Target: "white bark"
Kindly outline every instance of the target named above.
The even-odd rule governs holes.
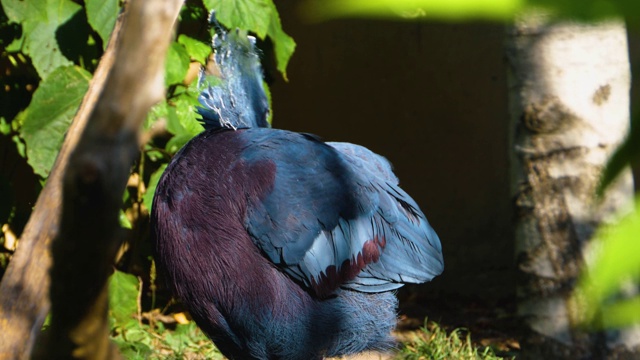
[[[530,15],[517,22],[508,34],[507,55],[509,70],[511,133],[511,193],[516,204],[516,251],[521,280],[518,285],[518,312],[530,330],[569,348],[578,348],[577,354],[593,354],[593,335],[582,334],[570,328],[573,311],[579,311],[568,299],[583,261],[583,253],[597,226],[628,206],[633,196],[633,183],[630,171],[626,171],[609,189],[601,204],[595,203],[594,192],[603,167],[611,153],[627,133],[629,126],[629,103],[630,73],[625,25],[618,20],[590,25],[564,22],[551,23],[542,15]],[[640,336],[622,338],[634,340],[621,344],[628,347],[637,346]]]

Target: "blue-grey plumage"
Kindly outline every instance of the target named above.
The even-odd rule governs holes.
[[[238,30],[227,32],[216,22],[214,12],[209,20],[213,23],[216,33],[212,40],[212,44],[215,51],[214,58],[219,71],[219,76],[207,75],[204,69],[200,73],[199,85],[202,91],[199,97],[202,107],[197,109],[202,118],[206,129],[225,127],[237,128],[248,127],[268,127],[269,102],[264,88],[259,56],[255,46],[255,38],[247,35],[247,32]]]
[[[267,161],[275,165],[275,173],[270,192],[248,210],[245,225],[255,244],[276,264],[281,265],[286,272],[322,296],[326,296],[340,286],[366,292],[395,289],[406,283],[419,283],[427,281],[442,272],[443,264],[440,241],[413,199],[399,187],[387,161],[364,148],[353,144],[334,143],[330,146],[313,137],[271,129],[249,129],[240,136],[250,138],[251,144],[243,152],[244,162]]]
[[[153,248],[158,267],[175,293],[186,305],[196,321],[226,356],[232,359],[257,359],[306,360],[389,348],[394,344],[390,334],[395,325],[397,300],[393,291],[405,283],[420,283],[429,281],[442,272],[444,267],[440,240],[415,201],[401,188],[389,162],[384,158],[361,146],[345,143],[326,143],[314,135],[267,128],[264,91],[259,64],[251,41],[239,32],[219,32],[216,44],[216,60],[221,66],[222,81],[205,89],[200,98],[203,108],[199,110],[208,123],[207,130],[190,141],[173,159],[158,183],[151,215]]]

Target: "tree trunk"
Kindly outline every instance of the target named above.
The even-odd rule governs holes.
[[[70,154],[75,149],[89,117],[102,90],[107,76],[114,62],[115,41],[111,40],[95,72],[89,88],[68,131],[55,163],[44,187],[40,193],[32,213],[20,239],[19,245],[0,283],[0,333],[3,334],[0,344],[0,359],[29,359],[33,343],[43,324],[50,309],[49,295],[51,256],[50,252],[51,242],[58,234],[61,214],[62,178],[68,164]],[[120,30],[121,22],[120,16],[113,31],[112,38],[116,37]]]
[[[150,107],[164,97],[164,60],[182,0],[133,0],[128,3],[121,32],[116,40],[115,61],[76,148],[71,154],[63,179],[63,198],[59,235],[52,241],[51,298],[51,325],[49,331],[40,339],[34,357],[38,359],[73,359],[104,360],[121,358],[109,339],[108,298],[107,279],[111,271],[121,237],[118,216],[122,202],[121,197],[126,185],[131,165],[138,156],[139,130]]]
[[[0,359],[116,359],[120,356],[109,340],[107,277],[111,271],[119,236],[118,214],[130,167],[138,153],[138,132],[149,107],[163,97],[164,59],[175,22],[182,4],[181,0],[132,0],[127,3],[122,31],[114,30],[114,35],[95,75],[94,80],[68,133],[51,175],[39,198],[15,255],[3,278],[0,295],[0,326],[3,336],[0,346]],[[50,330],[40,337],[32,355],[31,348],[51,304],[52,320]]]
[[[640,341],[635,328],[619,333],[585,333],[571,327],[575,314],[581,310],[569,300],[583,262],[583,255],[597,226],[630,205],[633,194],[633,181],[628,170],[607,191],[601,204],[593,196],[603,168],[612,150],[624,139],[629,127],[629,100],[630,76],[625,25],[620,21],[610,21],[594,24],[549,21],[544,15],[531,14],[517,21],[508,33],[506,48],[509,76],[511,172],[511,193],[515,206],[516,259],[518,268],[518,312],[525,328],[522,358],[559,359],[594,359],[638,356],[639,352],[634,352]]]

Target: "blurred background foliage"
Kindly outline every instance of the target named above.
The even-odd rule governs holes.
[[[284,32],[273,0],[187,0],[181,12],[175,38],[167,53],[165,82],[167,87],[166,98],[151,110],[144,125],[144,143],[137,163],[132,165],[128,186],[123,198],[121,224],[126,230],[126,240],[117,260],[117,270],[111,280],[111,312],[114,338],[128,358],[165,358],[169,354],[179,357],[194,355],[215,358],[220,356],[157,281],[148,243],[148,216],[156,183],[173,154],[202,129],[195,111],[198,91],[197,75],[211,54],[210,42],[212,34],[206,20],[210,11],[216,8],[218,20],[227,27],[248,30],[257,36],[266,63],[271,62],[285,80],[287,64],[295,49],[295,41]],[[4,271],[19,243],[19,239],[39,192],[46,181],[68,128],[85,93],[122,7],[120,0],[36,0],[32,1],[0,0],[0,79],[2,95],[0,101],[0,222],[1,227],[0,274]],[[453,21],[480,20],[509,21],[524,11],[541,9],[562,18],[595,21],[612,16],[623,16],[630,26],[637,26],[640,15],[640,3],[636,0],[564,0],[309,0],[301,4],[301,14],[311,20],[363,16],[413,20],[430,19]],[[640,296],[614,302],[623,281],[637,282],[640,275],[640,215],[634,213],[618,223],[599,231],[597,247],[589,261],[589,277],[585,276],[577,299],[589,305],[584,321],[607,318],[601,325],[622,326],[640,320]],[[603,177],[601,189],[605,189],[625,167],[640,156],[640,117],[636,115],[628,138],[611,159]]]
[[[474,20],[494,20],[509,21],[520,14],[532,11],[543,11],[557,17],[585,21],[594,21],[613,16],[617,17],[624,16],[630,20],[637,21],[640,16],[638,12],[640,7],[635,0],[563,0],[559,1],[551,0],[452,0],[446,1],[426,0],[308,0],[303,8],[304,14],[311,19],[320,20],[341,17],[361,17],[402,18],[412,20],[419,18],[430,19],[438,19],[451,21]]]

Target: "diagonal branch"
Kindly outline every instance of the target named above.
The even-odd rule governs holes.
[[[132,0],[116,43],[115,62],[107,78],[105,86],[90,117],[76,148],[72,153],[63,180],[63,201],[59,236],[52,243],[53,263],[51,273],[51,327],[41,345],[38,358],[114,359],[119,357],[109,341],[108,304],[108,292],[107,281],[120,240],[118,215],[130,168],[138,154],[139,129],[150,107],[164,97],[164,60],[174,24],[182,4],[181,0]]]
[[[118,211],[129,168],[138,151],[137,132],[149,107],[163,97],[163,81],[164,59],[174,23],[183,2],[178,0],[132,0],[123,24],[119,19],[108,47],[95,74],[89,90],[71,126],[47,183],[40,195],[16,253],[0,284],[0,332],[4,335],[0,347],[0,358],[28,358],[35,338],[49,309],[48,295],[51,260],[50,246],[53,238],[52,299],[53,321],[49,340],[41,343],[41,358],[109,358],[114,354],[109,349],[106,314],[107,306],[106,278],[118,243]],[[64,194],[62,215],[60,209],[62,190]]]
[[[50,308],[49,296],[49,271],[51,264],[50,248],[52,239],[57,235],[59,229],[62,179],[63,174],[68,165],[70,154],[76,146],[103,88],[108,74],[114,64],[115,39],[120,32],[123,17],[120,16],[113,31],[111,40],[95,72],[89,88],[69,129],[50,175],[38,198],[33,211],[21,237],[19,245],[0,283],[0,331],[3,335],[3,340],[0,344],[0,358],[24,359],[29,357],[33,342]]]

